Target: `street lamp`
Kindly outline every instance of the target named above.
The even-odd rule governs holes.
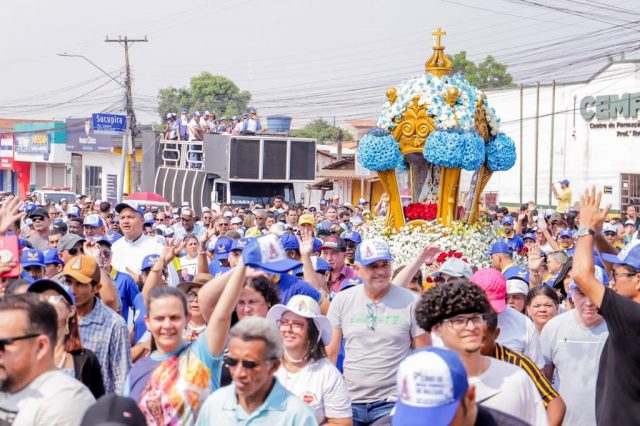
[[[86,57],[82,55],[69,54],[65,52],[63,53],[59,53],[56,55],[63,57],[74,57],[81,58],[88,62],[119,85],[123,88],[127,89],[126,88],[126,86],[116,79],[110,74]]]

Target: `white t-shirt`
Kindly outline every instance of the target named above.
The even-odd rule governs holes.
[[[134,241],[128,241],[125,237],[121,238],[112,245],[112,265],[116,270],[127,273],[127,268],[137,273],[140,273],[143,259],[147,256],[153,254],[161,254],[164,247],[156,239],[146,235],[142,234],[139,238]]]
[[[320,360],[309,362],[303,369],[296,373],[288,372],[282,364],[276,373],[276,376],[283,386],[310,406],[319,424],[323,424],[327,418],[352,418],[351,398],[342,376],[334,365],[325,358]]]
[[[601,354],[609,334],[607,325],[605,321],[592,328],[586,328],[579,324],[576,317],[576,310],[572,310],[553,318],[546,324],[541,333],[541,340],[544,358],[546,364],[555,366],[555,373],[557,377],[554,386],[566,404],[566,413],[562,425],[570,426],[575,425],[579,426],[592,424],[596,423],[595,405],[596,401],[596,383]]]
[[[191,276],[191,280],[196,274],[198,258],[197,256],[191,259],[190,259],[185,256],[179,258],[182,271],[186,271],[187,274]],[[187,279],[183,276],[183,280]]]
[[[14,394],[0,393],[0,425],[25,426],[74,426],[79,425],[86,410],[95,402],[95,398],[84,384],[60,370],[51,370],[39,376],[25,388]]]
[[[520,367],[490,358],[490,367],[482,374],[475,377],[469,377],[469,385],[475,385],[476,402],[486,407],[492,408],[516,417],[533,426],[547,426],[549,423],[543,402],[531,378]]]
[[[498,314],[498,323],[500,330],[500,334],[497,340],[498,343],[518,352],[522,353],[528,357],[541,369],[544,367],[544,361],[539,336],[532,320],[512,308],[508,306],[502,313]]]

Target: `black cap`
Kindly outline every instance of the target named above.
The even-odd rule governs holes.
[[[134,400],[114,394],[108,394],[99,398],[85,413],[80,426],[146,426],[146,421],[144,416]]]
[[[30,218],[35,216],[39,216],[47,218],[49,218],[49,215],[46,209],[42,207],[37,207],[29,216]]]
[[[553,287],[560,290],[560,291],[566,298],[566,294],[563,281],[569,271],[572,267],[572,258],[569,258],[568,260],[563,266],[561,270],[555,280],[553,284]]]

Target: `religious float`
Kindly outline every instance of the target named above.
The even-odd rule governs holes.
[[[425,72],[386,91],[387,102],[383,105],[376,128],[370,130],[360,141],[358,147],[358,159],[365,168],[376,172],[390,200],[385,220],[380,220],[364,231],[367,236],[382,236],[390,241],[398,265],[404,264],[417,254],[415,250],[428,244],[437,244],[452,255],[467,258],[476,266],[486,266],[489,260],[486,254],[490,245],[497,237],[495,229],[478,224],[482,193],[493,173],[510,169],[516,161],[515,143],[508,136],[500,132],[500,121],[483,92],[460,75],[450,75],[451,62],[445,55],[441,37],[446,34],[438,28],[434,33],[435,43],[432,55],[425,64]],[[460,182],[462,169],[474,173],[463,204],[460,199]]]

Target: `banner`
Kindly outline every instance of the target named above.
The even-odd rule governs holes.
[[[9,133],[0,135],[0,170],[13,170],[14,166],[14,137],[13,133]]]
[[[44,132],[42,133],[28,133],[14,134],[15,140],[15,152],[19,153],[38,154],[49,154],[50,150],[50,136],[48,132]]]
[[[66,120],[67,129],[66,132],[66,150],[69,152],[111,152],[112,148],[111,135],[97,134],[93,129],[92,118],[77,118],[71,119]]]

